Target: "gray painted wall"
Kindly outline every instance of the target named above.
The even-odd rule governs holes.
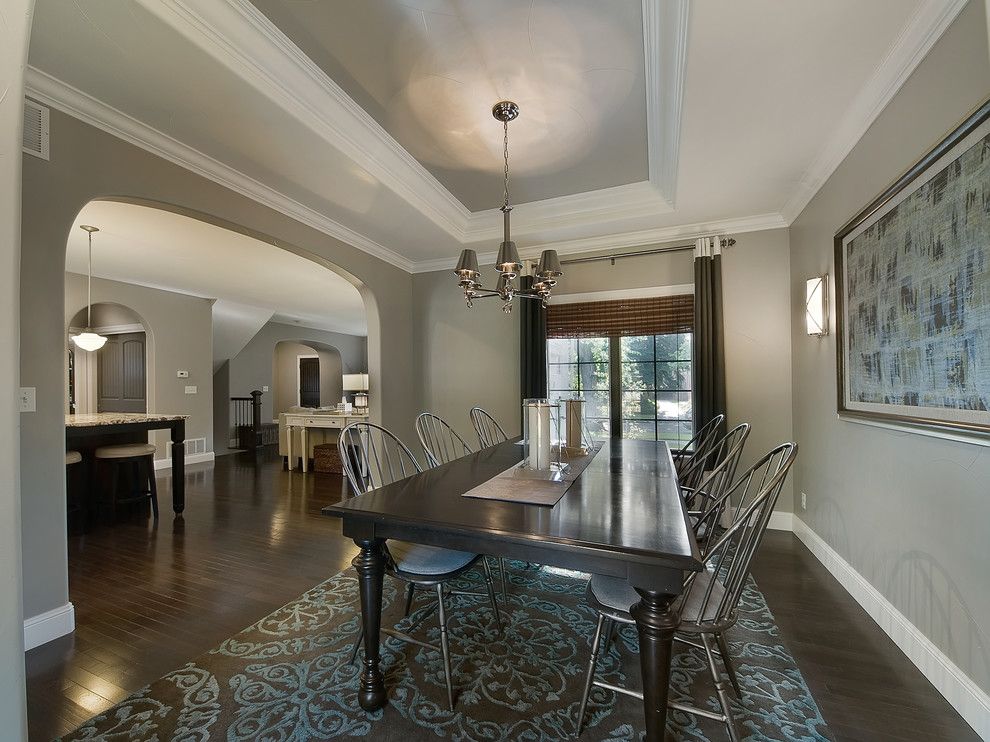
[[[135,313],[145,328],[146,342],[148,394],[147,401],[149,412],[190,415],[185,425],[187,439],[206,437],[208,452],[213,450],[212,316],[211,300],[94,277],[92,281],[93,302],[119,304],[133,312],[102,312],[98,315],[114,323],[128,320]],[[86,276],[65,272],[65,330],[69,327],[70,321],[86,303]],[[165,459],[168,431],[156,431],[150,434],[151,441],[157,446],[156,458]],[[184,394],[186,385],[197,386],[197,393],[193,395]],[[177,370],[189,371],[189,378],[177,378]]]
[[[982,3],[971,2],[791,227],[791,262],[794,426],[801,448],[795,471],[795,492],[806,491],[809,509],[796,513],[984,690],[990,691],[990,544],[990,448],[853,423],[836,417],[835,334],[820,340],[804,335],[804,280],[825,272],[833,276],[833,237],[837,230],[990,95],[990,68]]]
[[[25,156],[23,162],[22,243],[20,271],[21,385],[37,387],[38,412],[21,418],[22,523],[24,575],[24,615],[31,616],[62,606],[68,601],[65,535],[63,380],[62,362],[65,316],[63,290],[65,244],[77,213],[91,199],[114,196],[153,201],[237,229],[334,268],[358,287],[369,315],[368,362],[371,379],[371,417],[409,437],[412,432],[412,421],[419,404],[417,391],[413,384],[412,278],[404,271],[77,120],[51,110],[51,162]],[[185,519],[195,518],[196,504],[190,502]],[[2,292],[3,297],[13,297],[17,292]]]
[[[229,361],[229,382],[230,396],[246,396],[254,389],[269,387],[269,392],[262,397],[262,420],[273,420],[285,407],[285,399],[291,398],[294,405],[295,386],[294,353],[291,362],[280,375],[281,380],[290,385],[291,389],[283,390],[281,403],[276,402],[278,395],[275,368],[275,350],[279,342],[295,342],[328,354],[326,359],[332,363],[328,349],[335,348],[340,354],[340,374],[368,371],[367,338],[306,328],[269,321],[236,357]],[[328,404],[339,402],[341,396],[340,387],[342,379],[332,379],[333,368],[325,368],[321,361],[321,402]]]
[[[5,738],[14,741],[27,739],[24,672],[22,605],[22,584],[19,427],[21,416],[15,403],[14,391],[19,385],[18,353],[20,306],[20,291],[18,277],[21,239],[21,142],[23,79],[33,7],[33,0],[4,0],[3,21],[0,25],[0,89],[6,92],[0,98],[0,205],[0,347],[6,349],[0,355],[0,411],[0,669],[0,728]],[[64,471],[60,463],[57,473]]]
[[[723,264],[724,285],[728,415],[731,423],[749,421],[755,426],[747,448],[747,461],[754,461],[773,446],[792,438],[791,410],[789,246],[787,230],[781,229],[736,235],[737,244],[725,253]],[[418,310],[416,321],[417,366],[423,391],[424,408],[448,419],[458,430],[473,435],[467,411],[476,404],[490,410],[513,435],[520,430],[519,315],[503,315],[496,299],[480,300],[469,310],[450,270],[416,274],[413,278],[414,295]],[[558,287],[558,295],[621,289],[693,284],[693,254],[688,250],[619,260],[614,266],[607,262],[564,266],[565,274]],[[778,510],[788,511],[793,508],[790,488],[781,494]],[[486,277],[495,274],[490,265],[481,268]]]

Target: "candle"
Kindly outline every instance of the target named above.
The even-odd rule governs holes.
[[[578,399],[569,399],[565,401],[566,407],[566,446],[570,449],[580,449],[583,445],[583,412],[584,400]]]
[[[550,470],[551,433],[550,428],[550,409],[547,404],[529,404],[528,410],[529,458],[529,468],[541,470]]]

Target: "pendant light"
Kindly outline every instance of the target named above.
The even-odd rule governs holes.
[[[474,299],[496,296],[502,299],[504,313],[510,313],[514,297],[539,300],[545,308],[551,296],[551,292],[562,272],[556,250],[544,250],[536,267],[533,287],[528,289],[517,289],[513,282],[523,267],[517,248],[510,236],[510,217],[509,188],[508,123],[519,116],[519,106],[511,101],[503,100],[493,105],[492,116],[503,124],[503,156],[504,162],[503,203],[500,209],[503,213],[503,240],[498,250],[495,267],[499,274],[495,289],[486,289],[481,283],[476,250],[464,248],[454,270],[459,285],[463,290],[467,306],[472,308]]]
[[[91,318],[91,310],[92,306],[91,295],[92,263],[92,234],[100,230],[96,226],[80,225],[80,228],[88,233],[88,263],[87,286],[87,320],[85,332],[69,337],[77,347],[83,350],[93,352],[104,346],[108,338],[92,331]]]

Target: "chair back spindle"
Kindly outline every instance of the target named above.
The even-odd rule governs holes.
[[[711,448],[718,440],[725,418],[725,414],[719,414],[702,427],[687,444],[673,454],[675,464],[680,482],[689,487],[696,487],[703,469],[690,466],[696,458],[705,458]]]
[[[342,429],[338,442],[338,450],[344,471],[355,494],[360,495],[422,471],[418,462],[408,447],[396,436],[384,427],[368,422],[355,422]]]
[[[415,425],[417,434],[425,455],[427,465],[432,468],[472,453],[471,448],[457,432],[443,418],[431,413],[423,412],[416,418]]]
[[[478,438],[480,448],[487,448],[498,444],[507,441],[508,437],[498,422],[490,413],[479,407],[475,407],[470,410],[470,416]]]

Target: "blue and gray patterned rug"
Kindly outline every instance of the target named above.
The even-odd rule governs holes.
[[[64,742],[83,740],[307,742],[348,736],[400,742],[446,738],[463,742],[491,742],[497,740],[557,741],[572,737],[596,616],[585,604],[586,577],[578,574],[511,562],[508,612],[503,610],[504,636],[497,636],[490,607],[483,598],[459,595],[450,598],[451,649],[456,708],[448,711],[440,654],[384,636],[381,656],[391,703],[382,711],[367,715],[355,700],[360,661],[350,666],[349,656],[361,624],[354,571],[341,572],[202,656],[139,691],[64,738]],[[762,594],[752,580],[746,590],[738,624],[728,635],[744,696],[736,711],[740,731],[747,740],[815,741],[833,739],[793,658],[780,641],[778,629]],[[643,722],[640,702],[596,688],[592,695],[581,741],[633,742],[641,738]],[[701,651],[677,644],[670,697],[715,711],[718,707]],[[600,677],[610,683],[635,687],[640,684],[635,628],[625,626],[599,666]],[[705,742],[727,740],[724,726],[674,711],[668,717],[668,737]],[[386,577],[384,626],[401,619],[401,587]],[[435,615],[430,615],[414,633],[433,643],[440,640]],[[431,607],[425,595],[408,621],[414,621]],[[469,576],[462,588],[478,590],[480,580]]]

